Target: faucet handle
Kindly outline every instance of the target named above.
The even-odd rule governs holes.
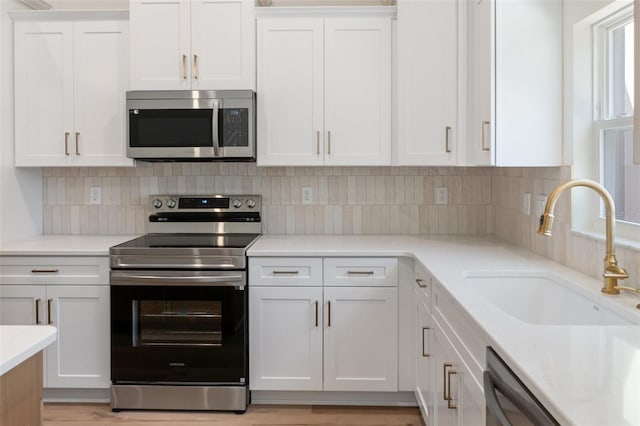
[[[623,280],[629,278],[629,275],[627,271],[623,268],[616,265],[611,265],[606,268],[604,274],[603,272],[603,277],[606,278],[613,278]]]

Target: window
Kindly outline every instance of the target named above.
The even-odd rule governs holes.
[[[598,171],[593,175],[599,177],[601,184],[612,194],[616,207],[616,220],[640,226],[640,165],[633,165],[634,61],[634,29],[632,4],[611,14],[593,25],[594,51],[594,123],[597,165]],[[600,216],[604,216],[604,208],[600,203]]]

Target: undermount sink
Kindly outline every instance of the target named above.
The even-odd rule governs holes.
[[[590,294],[582,289],[551,274],[533,271],[472,271],[463,273],[469,284],[469,290],[475,292],[501,310],[523,322],[539,325],[595,325],[599,326],[640,325],[640,316],[616,311],[616,306],[602,296]]]

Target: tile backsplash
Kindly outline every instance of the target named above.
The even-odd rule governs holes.
[[[558,201],[552,237],[542,237],[536,233],[538,221],[535,211],[535,195],[548,193],[558,184],[571,178],[571,167],[549,168],[474,168],[396,167],[298,167],[262,168],[254,164],[224,163],[152,163],[130,168],[55,168],[43,170],[44,200],[44,232],[48,234],[145,234],[148,196],[158,194],[202,194],[221,193],[258,194],[263,196],[263,233],[272,234],[490,234],[597,278],[601,276],[604,242],[571,232],[570,196],[567,192]],[[617,246],[616,253],[620,264],[630,271],[630,278],[624,285],[640,286],[640,251]],[[436,187],[448,187],[448,205],[436,205],[434,192]],[[102,188],[102,205],[91,205],[89,199],[90,187]],[[302,187],[312,187],[313,204],[302,204]],[[523,212],[523,193],[532,194],[531,215]]]
[[[267,234],[493,234],[491,169],[483,168],[359,167],[334,167],[312,168],[297,167],[265,168],[253,164],[231,163],[154,163],[139,165],[134,168],[85,168],[47,169],[43,170],[44,188],[44,232],[78,234],[145,233],[148,196],[156,194],[258,194],[263,196],[263,232]],[[448,187],[448,205],[436,205],[433,192],[436,187]],[[102,205],[91,205],[89,199],[90,187],[100,187],[102,191]],[[302,187],[312,187],[313,204],[302,204]]]

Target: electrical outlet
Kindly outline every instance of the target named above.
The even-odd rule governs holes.
[[[448,188],[446,187],[436,187],[435,190],[435,204],[440,205],[444,205],[448,204]]]
[[[531,213],[531,193],[527,192],[525,192],[523,198],[523,214],[526,215],[530,215]]]
[[[545,207],[547,198],[547,195],[542,194],[538,194],[535,198],[535,209],[536,217],[540,217],[544,212]]]
[[[97,205],[102,204],[102,196],[101,187],[90,187],[89,194],[89,203]]]
[[[313,192],[312,187],[302,187],[302,204],[312,204],[313,202]]]

